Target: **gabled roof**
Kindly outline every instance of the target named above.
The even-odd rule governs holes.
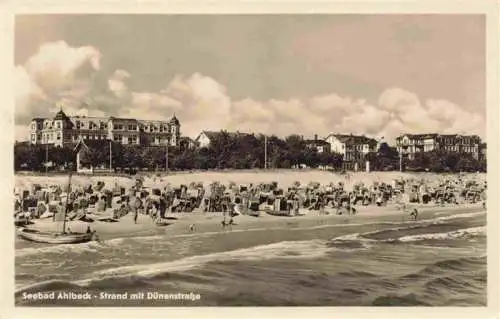
[[[330,145],[329,143],[324,140],[320,139],[314,140],[315,139],[311,139],[309,140],[305,140],[306,144],[313,145]]]
[[[411,139],[418,140],[424,139],[435,138],[439,136],[439,134],[435,133],[430,133],[426,134],[404,134],[397,137],[396,136],[396,140],[399,140],[406,136]]]
[[[62,109],[58,112],[57,112],[54,118],[54,120],[59,120],[68,121],[70,120],[68,116],[64,113]]]
[[[109,120],[109,118],[105,117],[97,117],[79,116],[73,116],[69,117],[71,120],[75,121],[77,120],[83,122],[108,122]]]
[[[425,134],[404,134],[396,138],[396,140],[399,140],[406,136],[411,139],[419,140],[424,139],[446,138],[460,138],[464,137],[476,139],[480,139],[480,137],[476,135],[471,135],[451,134],[442,134],[432,133],[429,133]]]
[[[112,117],[114,116],[110,117],[109,120],[111,120],[125,122],[134,123],[138,123],[138,120],[137,119],[127,118]]]
[[[364,136],[355,135],[349,134],[331,134],[325,139],[325,141],[328,137],[333,136],[343,143],[362,144],[376,144],[378,143],[375,139]]]
[[[82,136],[80,135],[73,149],[74,152],[79,152],[82,148],[85,149],[97,149],[102,150],[109,146],[109,140],[84,140]]]
[[[175,112],[172,117],[169,119],[169,123],[173,125],[180,125],[180,123],[176,116],[175,117]]]
[[[197,140],[202,135],[204,135],[210,140],[216,139],[221,133],[222,132],[208,131],[202,131],[198,136],[196,139]]]
[[[245,136],[253,136],[253,134],[247,133],[235,132],[215,131],[202,131],[198,136],[196,139],[198,139],[201,134],[204,134],[208,139],[212,140],[216,139],[222,135],[222,134],[226,134],[230,137]]]

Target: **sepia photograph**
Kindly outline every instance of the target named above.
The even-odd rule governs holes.
[[[7,226],[15,229],[15,307],[262,307],[266,306],[368,307],[488,307],[487,251],[488,181],[487,147],[496,137],[487,136],[487,23],[486,14],[166,14],[100,14],[16,14],[14,20],[14,142],[12,146],[14,174],[14,217]]]

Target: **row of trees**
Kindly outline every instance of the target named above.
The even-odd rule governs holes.
[[[265,159],[265,137],[261,135],[237,135],[221,132],[211,143],[209,148],[170,147],[168,151],[168,167],[172,170],[205,169],[224,169],[228,168],[239,169],[263,168]],[[463,154],[447,153],[437,151],[419,154],[412,160],[405,160],[401,162],[397,151],[383,143],[377,152],[367,154],[365,158],[359,158],[358,167],[364,170],[365,160],[370,161],[370,170],[399,170],[401,164],[406,170],[423,171],[486,171],[486,162]],[[267,168],[290,168],[302,165],[314,168],[325,166],[338,170],[343,168],[343,158],[341,154],[325,152],[320,153],[313,147],[308,147],[307,143],[299,135],[292,135],[283,139],[273,136],[267,137]],[[16,170],[30,170],[39,171],[46,170],[46,162],[53,163],[52,167],[67,167],[71,163],[75,164],[75,155],[72,148],[34,145],[19,143],[14,146],[14,165]],[[165,147],[153,147],[127,146],[113,143],[111,147],[113,168],[128,169],[144,168],[162,170],[167,166],[166,153]],[[108,145],[106,141],[99,147],[90,147],[81,158],[81,162],[96,167],[109,167],[110,150]]]
[[[263,168],[265,159],[265,136],[235,135],[222,132],[212,142],[209,148],[169,147],[168,152],[168,168],[175,170],[198,169],[222,169],[231,168],[240,169]],[[267,138],[267,167],[274,168],[289,168],[302,164],[315,168],[319,166],[328,166],[339,169],[342,165],[342,155],[334,153],[318,153],[315,148],[309,148],[300,136],[293,135],[283,139],[273,136]],[[14,152],[15,156],[15,170],[47,170],[45,163],[50,162],[55,167],[66,167],[71,163],[76,163],[72,148],[36,145],[30,145],[26,143],[15,144]],[[167,164],[165,147],[142,147],[134,145],[127,146],[113,143],[111,147],[112,157],[112,167],[117,168],[136,168],[165,169]],[[83,152],[79,162],[97,167],[102,166],[109,167],[110,151],[109,143],[103,141],[100,147],[91,147]]]
[[[453,172],[465,171],[467,172],[476,171],[487,172],[487,163],[485,158],[476,159],[471,153],[463,153],[449,152],[438,150],[428,152],[415,154],[415,158],[406,164],[406,168],[410,170],[420,171],[425,170],[436,172],[444,171]]]

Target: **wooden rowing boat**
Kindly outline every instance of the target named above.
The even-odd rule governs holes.
[[[95,233],[90,231],[83,233],[66,232],[66,228],[68,207],[68,198],[71,193],[71,188],[72,170],[70,170],[68,178],[67,194],[64,209],[64,214],[62,232],[53,232],[41,231],[30,228],[20,228],[17,233],[19,237],[29,241],[52,244],[72,244],[88,242],[92,240]],[[74,148],[73,156],[75,156],[83,142],[84,141],[80,138],[78,145]],[[73,217],[80,219],[86,215],[77,214]]]
[[[27,228],[23,228],[18,231],[18,236],[22,238],[30,241],[43,243],[54,244],[72,244],[88,242],[92,240],[93,233],[71,233],[49,232],[44,232],[33,229]]]
[[[286,217],[291,217],[294,216],[290,214],[290,211],[284,211],[268,210],[264,210],[265,213],[269,215],[275,216]]]

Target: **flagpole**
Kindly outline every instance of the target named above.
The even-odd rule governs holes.
[[[110,173],[112,170],[112,143],[110,138],[109,140],[109,153],[110,151],[109,159]]]
[[[399,154],[399,169],[401,173],[402,171],[402,149]]]
[[[48,173],[48,142],[46,145],[46,154],[45,159],[46,173]]]
[[[264,152],[265,154],[264,153],[265,158],[264,169],[267,169],[267,135],[265,135],[265,147]]]
[[[168,160],[169,154],[169,139],[167,139],[166,146],[165,154],[166,153],[165,161],[166,173],[168,170],[169,164]]]

